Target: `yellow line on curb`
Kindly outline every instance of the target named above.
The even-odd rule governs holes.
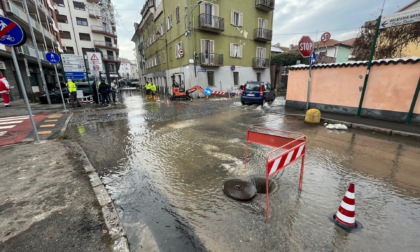
[[[38,134],[43,135],[51,134],[53,132],[51,131],[38,131]]]
[[[56,125],[54,124],[43,124],[45,125],[41,125],[40,128],[50,127],[54,127]]]
[[[54,119],[50,120],[46,120],[43,122],[57,122],[59,120],[57,119]]]

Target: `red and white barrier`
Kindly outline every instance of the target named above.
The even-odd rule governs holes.
[[[212,93],[213,94],[221,95],[225,95],[227,93],[223,91],[217,91],[213,90]]]
[[[302,190],[304,167],[304,158],[306,150],[306,136],[300,133],[290,132],[264,128],[255,126],[251,126],[247,132],[247,136],[246,151],[244,161],[245,167],[246,167],[248,151],[248,143],[251,142],[263,145],[274,147],[275,149],[269,152],[266,156],[266,222],[268,222],[269,214],[269,179],[283,169],[301,158],[300,176],[298,189]]]

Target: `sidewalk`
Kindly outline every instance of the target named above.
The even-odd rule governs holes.
[[[408,124],[396,122],[381,120],[367,118],[350,115],[339,114],[324,112],[321,111],[321,117],[322,121],[329,123],[341,123],[345,125],[350,128],[355,128],[373,131],[382,133],[388,135],[393,135],[413,137],[420,139],[420,124],[416,124],[414,123]],[[304,118],[307,111],[293,108],[286,108],[285,110],[287,115],[302,117]]]

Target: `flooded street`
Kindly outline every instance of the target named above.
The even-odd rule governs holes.
[[[407,138],[391,137],[360,130],[337,131],[318,126],[305,124],[302,120],[284,114],[284,97],[278,97],[272,105],[256,106],[242,106],[238,99],[217,98],[188,101],[171,101],[168,105],[164,97],[160,103],[148,99],[140,93],[123,93],[123,106],[117,109],[74,114],[66,133],[82,146],[92,164],[96,169],[119,210],[132,251],[418,251],[420,231],[420,142]],[[258,145],[250,144],[248,168],[243,165],[246,143],[247,128],[251,125],[303,133],[307,138],[303,190],[299,194],[298,187],[300,160],[273,177],[279,188],[270,194],[270,222],[265,224],[265,194],[259,194],[249,202],[236,201],[227,197],[222,190],[223,182],[229,179],[247,179],[265,176],[265,154],[272,149]],[[350,182],[355,184],[356,204],[356,219],[365,227],[358,232],[349,234],[334,225],[329,219],[337,210]]]

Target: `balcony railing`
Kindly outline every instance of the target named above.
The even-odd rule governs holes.
[[[272,39],[272,30],[270,30],[262,28],[256,28],[254,31],[254,38],[255,40],[264,41],[271,41]]]
[[[265,68],[269,67],[269,59],[267,58],[253,58],[252,65],[253,68]]]
[[[95,3],[99,3],[101,1],[97,0],[87,0],[87,2]]]
[[[120,58],[116,56],[110,55],[105,55],[104,53],[103,58],[103,60],[106,61],[120,62]]]
[[[100,47],[104,47],[112,49],[117,49],[118,51],[118,45],[114,44],[111,42],[105,41],[101,41],[95,40],[94,43],[94,45]]]
[[[203,66],[216,66],[214,67],[222,66],[223,64],[223,54],[207,53],[200,53],[199,55],[200,65]]]
[[[224,31],[224,18],[203,13],[199,15],[199,29],[202,30],[218,33],[220,33]]]
[[[112,31],[113,30],[109,28],[105,26],[106,27],[102,26],[92,25],[91,28],[92,28],[92,32],[97,33],[105,34],[110,35],[115,37],[117,36],[116,32]]]
[[[16,48],[18,53],[27,55],[35,58],[36,56],[36,50],[35,48],[30,46],[26,44]],[[42,50],[38,50],[38,55],[41,60],[45,60],[45,54],[48,53]]]
[[[255,3],[256,8],[267,12],[270,11],[274,10],[275,6],[275,0],[256,0],[256,5]]]
[[[93,9],[88,9],[88,12],[90,17],[99,18],[101,17],[101,12],[99,10]]]

